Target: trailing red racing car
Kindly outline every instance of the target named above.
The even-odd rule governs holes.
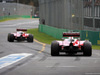
[[[79,39],[74,39],[74,37],[78,37],[76,38],[80,37],[80,33],[78,32],[70,32],[72,33],[68,32],[64,32],[66,33],[63,33],[63,37],[68,37],[68,39],[64,39],[61,41],[53,41],[51,44],[51,55],[54,56],[58,56],[60,52],[65,52],[70,55],[76,54],[78,52],[83,52],[83,55],[87,56],[91,56],[92,54],[92,47],[91,42],[84,40],[86,41],[82,41]]]
[[[14,40],[21,41],[25,41],[26,40],[28,42],[33,42],[34,37],[32,37],[34,36],[25,32],[26,31],[28,30],[26,29],[15,29],[18,31],[14,33],[9,33],[8,36],[8,41],[10,42],[14,42]]]

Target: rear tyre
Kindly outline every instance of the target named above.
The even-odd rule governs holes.
[[[33,35],[29,35],[27,38],[27,42],[33,42],[33,37],[34,39]]]
[[[92,54],[92,46],[90,42],[84,42],[83,47],[83,54],[86,56],[91,56]]]
[[[51,55],[54,56],[58,56],[59,55],[60,47],[58,42],[57,41],[53,41],[51,44]]]
[[[14,42],[14,35],[10,33],[8,35],[8,39],[6,39],[10,42]]]

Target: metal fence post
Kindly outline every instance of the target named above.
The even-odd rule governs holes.
[[[82,14],[83,12],[82,17],[82,25],[81,30],[85,29],[84,28],[84,0],[82,0],[82,4],[83,2],[82,7],[82,12],[83,10]]]
[[[94,10],[95,12],[94,7],[94,0],[92,0],[92,10],[93,14],[92,12],[93,20],[93,28],[95,31],[95,15]]]

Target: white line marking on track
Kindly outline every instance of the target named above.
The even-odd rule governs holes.
[[[75,66],[56,66],[59,68],[73,68],[77,66]],[[54,66],[45,66],[48,68],[52,68]]]
[[[100,56],[100,54],[98,53],[93,53],[96,54],[98,56]]]
[[[60,60],[58,59],[63,60],[75,60],[77,58],[60,58],[62,59],[58,58],[54,57],[56,58],[48,58],[48,60]],[[96,59],[100,60],[100,58],[91,58],[85,57],[87,58],[82,57],[79,59],[84,60],[96,60]]]
[[[100,73],[85,73],[85,75],[100,75]]]
[[[15,63],[33,54],[25,53],[20,53],[18,54],[11,54],[4,57],[0,58],[0,69],[1,69]]]
[[[97,60],[95,60],[94,62],[96,65],[97,61]]]

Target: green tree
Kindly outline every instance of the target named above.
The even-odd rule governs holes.
[[[23,4],[32,5],[36,7],[40,6],[39,5],[38,0],[15,0],[11,1],[14,2],[18,3],[16,2]],[[0,0],[1,3],[3,1],[1,0]],[[9,1],[10,1],[11,0],[9,0]]]
[[[29,4],[28,5],[32,3],[33,3],[34,6],[37,7],[39,6],[38,0],[19,0],[19,3],[25,4]]]
[[[38,0],[31,0],[34,2],[34,6],[38,7],[39,5],[39,4]]]

